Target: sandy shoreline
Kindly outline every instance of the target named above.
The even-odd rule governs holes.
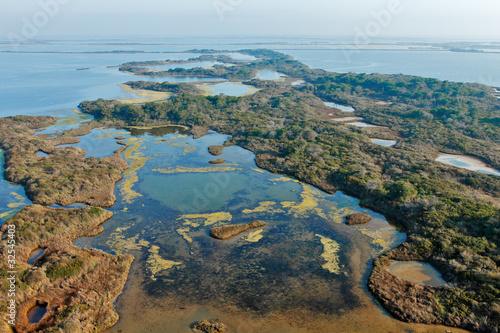
[[[170,92],[161,92],[149,90],[139,89],[134,89],[129,86],[124,84],[120,84],[119,86],[122,87],[125,92],[131,93],[144,98],[130,99],[119,99],[120,103],[131,104],[136,104],[157,101],[162,100],[170,98],[173,94]]]

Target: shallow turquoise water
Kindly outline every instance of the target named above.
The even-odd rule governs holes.
[[[371,142],[378,145],[386,147],[390,147],[395,145],[399,142],[395,140],[391,140],[375,139],[371,139]]]
[[[8,219],[16,214],[23,207],[27,205],[32,203],[27,197],[24,190],[22,186],[13,184],[5,180],[3,176],[4,172],[4,152],[0,149],[0,172],[1,176],[0,181],[0,225],[4,223]]]
[[[500,176],[500,171],[490,167],[480,160],[469,156],[454,155],[446,154],[442,154],[436,158],[436,161],[446,164],[469,170],[487,174],[491,174],[493,175]]]
[[[124,146],[118,144],[115,137],[128,133],[124,130],[96,128],[97,129],[93,129],[91,133],[81,137],[79,136],[80,142],[76,144],[59,145],[57,148],[69,147],[70,146],[76,147],[84,150],[88,153],[84,156],[87,158],[91,157],[100,158],[110,156],[117,150]]]
[[[224,94],[228,96],[241,96],[250,93],[255,90],[252,87],[245,85],[229,82],[225,82],[227,83],[223,83],[212,85],[206,87],[215,91],[209,95],[217,95]]]
[[[262,80],[277,80],[281,79],[284,75],[275,71],[269,70],[262,70],[257,74],[256,78]]]
[[[353,112],[356,110],[350,106],[347,106],[331,102],[324,102],[325,105],[329,107],[335,108],[345,112]]]
[[[355,291],[360,285],[349,277],[361,267],[351,261],[351,252],[359,246],[368,247],[367,258],[372,258],[404,241],[406,236],[390,225],[382,215],[360,207],[358,200],[338,192],[331,196],[311,186],[259,169],[254,162],[254,154],[239,147],[226,147],[220,157],[227,161],[220,165],[208,164],[214,157],[208,153],[208,146],[224,143],[229,136],[213,133],[196,140],[172,127],[170,133],[153,134],[149,131],[125,135],[132,152],[123,154],[134,172],[126,173],[116,189],[117,203],[110,209],[115,216],[103,225],[105,231],[96,237],[77,240],[75,245],[96,247],[114,253],[133,253],[144,277],[139,279],[145,301],[161,298],[210,307],[222,303],[252,313],[268,314],[281,311],[286,304],[293,304],[304,292],[314,290],[307,302],[294,305],[324,315],[333,315],[360,306]],[[212,239],[209,235],[211,227],[232,224],[247,223],[257,218],[268,223],[257,235],[250,231],[223,242]],[[372,216],[372,221],[360,228],[344,225],[344,216],[352,212],[365,212]],[[322,239],[338,247],[330,256],[332,271],[323,267],[329,263],[322,255],[326,251]],[[280,287],[289,292],[277,295],[272,290],[276,280],[282,281]],[[300,279],[302,286],[292,285],[284,276],[293,276]],[[162,265],[169,261],[173,266],[154,266],[158,259]],[[330,299],[318,309],[326,294]],[[216,295],[212,290],[214,285],[220,286]],[[273,302],[270,308],[261,302]],[[131,187],[128,180],[136,177]],[[132,314],[121,312],[126,318]],[[366,269],[368,261],[360,266]],[[126,289],[123,298],[129,295]]]

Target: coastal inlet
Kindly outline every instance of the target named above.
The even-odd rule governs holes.
[[[115,192],[117,201],[111,209],[115,216],[104,225],[104,232],[98,236],[77,240],[76,245],[99,248],[117,254],[129,253],[135,256],[128,282],[117,303],[121,319],[109,332],[137,332],[140,328],[160,333],[164,327],[179,327],[179,333],[186,330],[192,322],[203,320],[203,316],[224,314],[228,327],[234,329],[242,318],[257,316],[261,331],[277,332],[272,326],[286,327],[292,318],[305,326],[315,322],[297,314],[321,318],[333,318],[355,312],[367,302],[377,309],[362,287],[371,259],[403,242],[406,236],[390,225],[383,216],[360,207],[358,200],[338,192],[332,196],[306,184],[259,169],[255,164],[253,153],[236,146],[224,147],[219,157],[226,161],[215,166],[208,162],[214,159],[208,147],[224,144],[229,137],[212,132],[196,140],[182,127],[160,128],[131,128],[121,134],[129,147],[123,154],[129,166]],[[247,230],[223,242],[209,236],[211,228],[250,223],[255,220],[265,221],[265,227]],[[347,226],[344,218],[355,211],[372,216],[371,222],[361,226]],[[101,130],[102,139],[116,135],[116,129]],[[94,134],[81,138],[81,143],[96,138]],[[147,315],[139,316],[137,310],[148,308]],[[165,315],[165,303],[173,307]],[[179,307],[192,310],[179,314]],[[274,323],[276,316],[282,319]]]

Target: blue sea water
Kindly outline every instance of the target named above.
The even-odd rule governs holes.
[[[246,48],[270,48],[288,54],[312,67],[341,72],[357,72],[418,75],[446,80],[480,83],[500,87],[500,53],[473,53],[438,51],[351,50],[331,49],[310,43],[306,40],[296,40],[284,41],[244,39],[221,39],[154,40],[95,40],[73,41],[48,41],[38,44],[21,45],[16,48],[7,44],[0,45],[0,63],[4,64],[0,69],[0,116],[20,114],[49,114],[57,110],[75,108],[81,101],[102,98],[108,99],[125,97],[124,91],[117,84],[132,80],[141,80],[164,81],[164,78],[135,76],[118,71],[117,65],[131,61],[162,60],[170,59],[174,60],[187,59],[200,55],[192,53],[183,53],[187,50],[208,48],[228,50],[234,50]],[[239,60],[251,60],[252,57],[237,55]],[[88,70],[76,70],[87,67]],[[176,81],[170,77],[169,81]]]

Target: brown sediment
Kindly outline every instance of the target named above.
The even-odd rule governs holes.
[[[116,136],[115,139],[118,140],[124,140],[127,138],[124,136]]]
[[[211,145],[213,146],[209,146],[208,149],[209,153],[213,155],[214,156],[218,156],[222,154],[224,146],[222,145]]]
[[[256,220],[252,222],[247,224],[234,225],[212,228],[210,231],[210,236],[216,239],[224,240],[228,239],[248,230],[262,227],[267,224],[263,221]]]
[[[367,223],[370,222],[371,218],[371,216],[367,214],[361,213],[355,213],[348,215],[346,218],[346,224],[349,225],[362,225]]]
[[[34,203],[48,206],[55,204],[65,206],[80,202],[95,206],[108,207],[112,206],[116,199],[113,193],[115,183],[121,179],[121,174],[127,167],[127,163],[122,159],[121,154],[125,147],[115,151],[113,155],[103,158],[85,158],[86,151],[75,147],[56,148],[58,145],[79,143],[78,136],[90,133],[98,124],[92,123],[61,134],[54,138],[49,135],[35,135],[35,129],[54,124],[57,118],[53,117],[33,117],[17,116],[0,119],[0,148],[5,149],[5,179],[23,185],[27,195]],[[42,158],[37,155],[38,150],[49,155]]]
[[[136,94],[138,96],[143,98],[129,99],[119,99],[118,102],[126,104],[137,104],[158,101],[167,99],[173,95],[169,92],[160,91],[156,91],[141,89],[135,89],[125,84],[122,84],[118,86],[122,87],[124,91]]]
[[[279,283],[269,285],[264,273],[258,286],[253,288],[245,283],[240,274],[234,279],[229,278],[236,270],[234,265],[237,258],[230,258],[219,252],[234,247],[219,247],[216,257],[220,259],[214,261],[214,257],[202,258],[206,262],[217,262],[217,265],[209,264],[214,270],[213,274],[202,268],[186,275],[197,276],[203,275],[203,281],[200,286],[183,282],[176,285],[172,282],[167,282],[161,290],[155,284],[154,293],[149,292],[144,282],[148,275],[139,261],[134,262],[125,290],[117,302],[122,318],[108,333],[130,333],[141,332],[164,333],[167,326],[169,332],[190,333],[193,324],[208,318],[219,318],[228,328],[228,332],[255,333],[365,332],[380,333],[399,333],[404,332],[427,333],[444,333],[448,330],[457,333],[466,331],[459,329],[450,329],[441,326],[405,323],[388,316],[383,310],[361,286],[371,246],[360,238],[354,249],[348,253],[354,258],[349,263],[351,273],[348,279],[353,281],[354,293],[360,300],[359,307],[336,310],[331,314],[327,311],[327,300],[336,299],[340,302],[345,295],[336,293],[331,288],[333,280],[311,279],[307,271],[297,271],[298,277],[293,273],[282,280],[277,275]],[[235,299],[240,300],[245,293],[237,294],[227,287],[234,283],[252,293],[255,301],[249,304],[263,310],[255,313],[255,308],[241,307],[235,304]],[[261,250],[269,254],[280,255],[275,246]],[[311,308],[303,305],[307,302],[316,302],[321,307]],[[212,291],[205,294],[199,289],[208,287]],[[302,288],[300,281],[307,285]],[[176,288],[181,285],[182,291]],[[334,301],[328,305],[335,305]]]
[[[462,328],[475,331],[493,332],[495,331],[482,327],[472,321],[470,316],[464,315],[460,316],[456,314],[449,313],[445,316],[441,315],[444,309],[439,306],[438,300],[443,297],[448,298],[454,294],[453,288],[447,286],[435,287],[420,284],[402,279],[388,271],[388,268],[394,260],[407,261],[425,261],[425,258],[416,253],[409,248],[406,243],[399,247],[383,255],[375,260],[373,270],[368,281],[368,285],[369,289],[382,305],[387,310],[397,319],[407,322],[442,325]]]
[[[100,225],[113,216],[111,212],[95,207],[87,207],[74,209],[50,208],[37,205],[31,205],[24,208],[0,228],[1,233],[0,270],[7,271],[8,242],[9,226],[15,226],[17,243],[16,250],[17,285],[23,287],[16,290],[17,315],[15,328],[17,332],[54,331],[50,329],[58,326],[59,332],[96,332],[109,328],[119,319],[113,308],[113,300],[123,289],[133,257],[129,255],[114,256],[95,249],[81,249],[71,243],[77,238],[94,236],[102,231]],[[40,303],[47,304],[47,313],[39,323],[29,323],[26,315],[33,306]],[[32,266],[27,264],[31,251],[36,248],[46,248],[45,255]],[[1,282],[2,289],[6,288],[7,280]]]
[[[219,164],[223,164],[226,160],[222,158],[218,159],[217,159],[209,161],[209,163],[215,165]]]

